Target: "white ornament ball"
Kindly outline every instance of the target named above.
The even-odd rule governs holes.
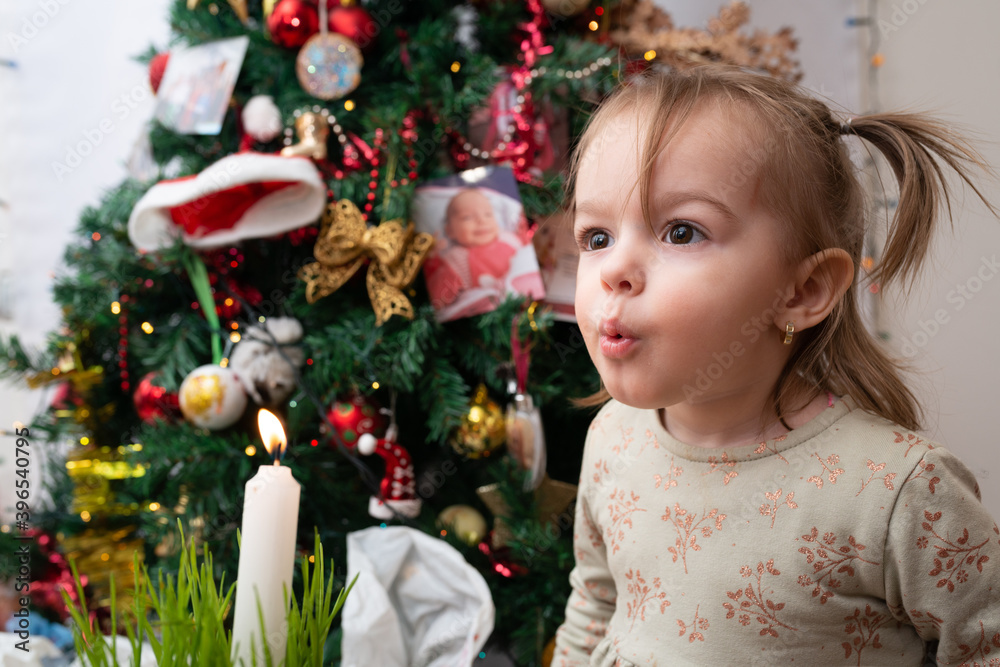
[[[263,95],[258,95],[251,98],[244,107],[242,114],[242,118],[244,129],[254,139],[261,142],[268,142],[274,139],[282,132],[283,128],[281,112],[275,104],[271,96]]]
[[[363,455],[371,455],[376,451],[377,445],[377,440],[371,433],[364,433],[358,438],[357,447],[358,451]]]
[[[247,405],[247,398],[243,388],[236,375],[232,370],[217,365],[209,364],[197,368],[186,376],[179,389],[179,402],[181,411],[186,419],[194,425],[212,430],[224,429],[236,423],[242,415]]]

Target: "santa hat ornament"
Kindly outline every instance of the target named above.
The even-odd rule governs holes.
[[[316,167],[307,159],[247,152],[226,156],[197,175],[161,182],[152,187],[137,203],[129,219],[128,232],[132,244],[142,252],[154,251],[171,246],[179,236],[189,246],[196,249],[207,249],[232,244],[245,239],[273,236],[300,228],[315,221],[322,213],[326,203],[326,187]]]
[[[420,513],[422,502],[415,494],[415,476],[412,458],[407,450],[396,443],[397,429],[394,422],[388,427],[385,438],[379,439],[368,433],[361,435],[358,441],[357,450],[364,455],[377,454],[385,460],[385,473],[380,485],[381,499],[372,495],[369,502],[369,514],[375,518],[386,520],[395,518],[397,514],[410,518],[416,518]]]

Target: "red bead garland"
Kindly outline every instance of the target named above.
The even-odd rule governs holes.
[[[120,386],[122,391],[126,392],[130,390],[130,386],[127,360],[128,346],[128,321],[125,310],[130,298],[128,294],[121,294],[119,301],[121,305],[121,309],[119,313],[119,341],[117,351],[117,361],[119,369],[119,376],[121,380]]]

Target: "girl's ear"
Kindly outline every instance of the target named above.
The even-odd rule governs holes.
[[[795,274],[794,294],[786,304],[785,312],[775,320],[775,324],[781,330],[787,321],[792,321],[797,332],[814,326],[823,321],[838,303],[853,281],[854,265],[850,256],[845,250],[838,248],[830,248],[819,252],[804,259],[799,265]]]

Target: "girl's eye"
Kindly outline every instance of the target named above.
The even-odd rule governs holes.
[[[580,236],[579,243],[583,250],[588,251],[600,250],[610,247],[614,242],[613,238],[606,231],[599,229],[584,231]]]
[[[692,225],[682,222],[672,225],[668,230],[666,236],[667,242],[671,244],[682,245],[695,243],[705,239],[704,235],[696,228]]]

